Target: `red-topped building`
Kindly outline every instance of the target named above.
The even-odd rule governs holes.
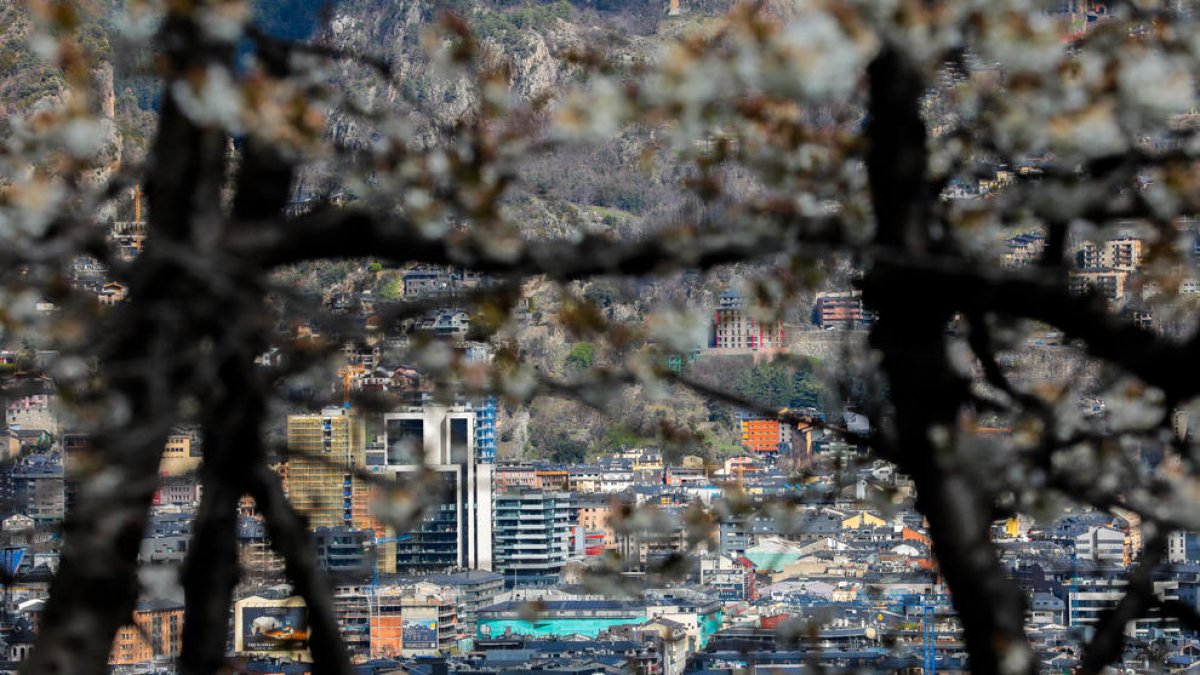
[[[785,332],[782,324],[765,324],[750,316],[745,312],[742,298],[734,290],[726,290],[720,297],[719,304],[714,317],[713,336],[713,346],[719,349],[746,350],[753,351],[783,349],[785,345]]]

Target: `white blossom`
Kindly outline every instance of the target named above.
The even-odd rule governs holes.
[[[1181,58],[1169,56],[1158,50],[1146,50],[1139,53],[1129,55],[1123,60],[1118,80],[1119,90],[1125,104],[1152,116],[1160,118],[1172,114],[1186,112],[1195,106],[1195,94],[1193,78],[1187,66]]]
[[[236,86],[229,72],[225,69],[214,65],[208,68],[198,84],[191,81],[183,80],[175,82],[171,88],[171,93],[182,112],[198,124],[209,126],[218,126],[231,131],[240,131],[243,103],[241,93]]]

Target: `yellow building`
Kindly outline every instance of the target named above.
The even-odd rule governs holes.
[[[167,600],[156,599],[140,601],[133,614],[133,623],[120,628],[115,636],[109,662],[113,665],[131,665],[148,663],[157,658],[172,658],[180,656],[184,604]]]
[[[160,474],[168,476],[181,476],[194,471],[199,468],[202,459],[198,454],[194,456],[192,451],[194,440],[193,435],[189,433],[176,433],[169,436],[166,443],[160,465]]]
[[[841,529],[857,529],[867,527],[879,527],[884,526],[888,523],[884,519],[867,511],[864,511],[844,519],[841,524]]]
[[[361,419],[343,408],[328,408],[317,414],[288,416],[287,443],[289,454],[287,473],[288,496],[294,507],[308,519],[310,527],[336,527],[352,523],[352,498],[353,486],[352,469],[365,465],[365,428]]]

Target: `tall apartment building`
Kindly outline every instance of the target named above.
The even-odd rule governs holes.
[[[43,430],[55,437],[60,433],[57,398],[54,393],[34,393],[8,402],[6,410],[6,426],[35,430]]]
[[[542,586],[557,583],[562,568],[571,553],[571,532],[573,525],[574,514],[569,493],[520,489],[498,494],[495,501],[495,528],[494,533],[496,570],[503,575],[509,586]]]
[[[412,585],[371,587],[366,590],[369,615],[370,654],[372,658],[393,658],[403,656],[432,656],[451,653],[460,639],[461,628],[457,614],[458,599],[452,591],[430,583],[417,583]]]
[[[177,430],[168,437],[160,464],[160,474],[168,476],[180,476],[198,469],[203,458],[199,450],[198,435],[190,430]]]
[[[1129,235],[1101,243],[1085,242],[1076,249],[1074,254],[1076,269],[1069,273],[1069,288],[1072,293],[1081,294],[1091,291],[1112,301],[1121,300],[1126,296],[1129,276],[1139,266],[1143,253],[1142,241]]]
[[[365,465],[365,430],[362,420],[345,408],[326,408],[320,414],[290,415],[287,424],[287,443],[290,453],[287,470],[287,486],[289,499],[295,508],[308,519],[310,527],[335,527],[353,524],[352,496],[354,480],[350,468]]]
[[[1041,258],[1045,249],[1046,243],[1045,237],[1041,233],[1033,232],[1027,232],[1008,239],[1006,243],[1006,251],[1001,263],[1008,267],[1020,267],[1033,264]]]
[[[1077,559],[1091,560],[1096,562],[1121,565],[1125,563],[1125,554],[1126,537],[1125,533],[1111,527],[1093,526],[1074,538],[1075,555]]]
[[[1088,269],[1068,272],[1068,288],[1071,293],[1079,295],[1089,292],[1093,292],[1100,296],[1114,301],[1123,298],[1126,294],[1127,271],[1110,269]]]
[[[591,498],[584,501],[577,501],[575,505],[577,526],[578,530],[585,534],[589,532],[599,532],[601,536],[598,543],[591,539],[584,539],[589,543],[600,546],[601,551],[589,551],[586,543],[582,552],[586,555],[598,554],[605,550],[616,548],[616,532],[611,523],[611,519],[614,511],[614,502],[610,499],[601,499]]]
[[[109,661],[110,665],[125,666],[147,664],[156,659],[172,659],[180,655],[182,644],[182,630],[184,607],[182,603],[161,599],[139,601],[132,615],[133,623],[119,629],[114,639]]]
[[[1177,531],[1172,533],[1168,537],[1168,561],[1174,564],[1200,562],[1200,533],[1192,532]]]
[[[777,419],[748,414],[742,414],[739,420],[742,446],[751,452],[772,454],[779,452],[786,439],[786,426]]]
[[[475,407],[476,415],[475,425],[476,447],[476,455],[480,463],[494,463],[496,459],[497,446],[496,425],[498,405],[496,397],[486,397]]]
[[[1093,626],[1103,620],[1105,614],[1117,606],[1125,595],[1128,580],[1120,576],[1110,576],[1099,573],[1093,575],[1077,575],[1065,581],[1067,625],[1074,627],[1081,626]],[[1123,631],[1126,636],[1144,639],[1153,632],[1178,633],[1179,627],[1175,619],[1165,617],[1155,608],[1151,608],[1146,614],[1126,624]],[[1172,579],[1154,579],[1152,583],[1155,596],[1161,600],[1180,601],[1180,582]]]
[[[365,511],[358,519],[359,526],[374,529],[380,536],[378,551],[379,572],[418,574],[443,572],[453,568],[492,570],[492,499],[494,464],[480,463],[476,449],[475,410],[468,406],[430,405],[384,414],[384,463],[368,467],[371,472],[404,480],[404,474],[426,474],[421,489],[436,497],[419,524],[409,532],[393,532]],[[370,489],[364,485],[358,492],[358,503],[370,502]]]
[[[474,635],[476,631],[476,612],[481,608],[493,604],[495,597],[504,591],[503,576],[494,572],[474,570],[443,574],[430,575],[423,580],[451,590],[456,594],[458,619],[463,631],[467,635]]]
[[[7,469],[8,494],[12,510],[30,517],[38,524],[61,522],[66,516],[66,493],[63,464],[60,456],[54,455],[32,455],[24,458]]]
[[[1086,242],[1079,246],[1075,253],[1076,266],[1082,270],[1111,269],[1118,270],[1133,271],[1140,263],[1143,253],[1141,240],[1130,236],[1126,236],[1109,240],[1098,245],[1092,242]]]
[[[780,324],[764,324],[745,313],[743,299],[734,290],[727,290],[720,296],[713,327],[713,346],[719,349],[731,349],[752,351],[782,349],[785,345],[784,327]]]
[[[812,322],[823,328],[852,329],[869,327],[874,317],[873,313],[864,307],[860,291],[827,292],[818,293],[815,300],[812,315]]]

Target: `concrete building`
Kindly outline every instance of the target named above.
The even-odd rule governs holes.
[[[197,470],[201,463],[202,457],[196,435],[189,431],[181,431],[168,436],[160,466],[160,474],[166,476],[180,476]]]
[[[115,637],[109,661],[111,665],[126,666],[149,663],[158,659],[167,660],[180,656],[181,651],[184,604],[169,600],[156,599],[139,601],[133,614],[133,623],[119,629]]]
[[[502,575],[494,572],[473,570],[452,573],[428,575],[423,580],[442,587],[452,589],[456,594],[458,602],[457,611],[459,621],[467,635],[473,635],[476,629],[476,614],[479,609],[493,603],[496,596],[504,590],[504,581]]]
[[[320,527],[311,532],[311,540],[316,550],[318,562],[323,569],[332,574],[368,577],[371,573],[371,562],[368,551],[374,533],[368,530],[348,528],[344,527]]]
[[[1101,563],[1117,564],[1121,565],[1125,564],[1125,553],[1126,535],[1121,531],[1111,527],[1093,526],[1075,538],[1075,554],[1077,559],[1090,560]]]
[[[365,431],[361,420],[345,408],[328,408],[317,414],[289,415],[287,425],[287,442],[290,455],[287,464],[287,487],[289,499],[295,508],[307,518],[311,527],[334,527],[353,524],[352,503],[353,478],[350,468],[365,465]]]
[[[714,320],[712,345],[719,349],[758,351],[765,350],[779,350],[785,348],[785,333],[782,324],[765,324],[752,317],[745,311],[743,299],[734,290],[726,290],[720,297]]]
[[[430,583],[420,582],[412,585],[375,587],[368,589],[366,596],[369,607],[371,658],[380,658],[404,656],[431,656],[454,653],[461,638],[457,612],[457,599],[452,591]]]
[[[1008,267],[1020,267],[1036,263],[1042,257],[1046,243],[1045,238],[1041,233],[1029,232],[1008,239],[1006,243],[1006,251],[1002,263]]]
[[[486,397],[475,406],[476,417],[475,424],[475,434],[476,454],[479,463],[493,464],[496,460],[497,444],[496,426],[498,407],[498,403],[496,397]]]
[[[1131,271],[1137,268],[1142,257],[1142,241],[1129,235],[1119,238],[1108,240],[1098,245],[1093,242],[1085,242],[1078,247],[1075,252],[1076,267],[1083,270],[1112,269],[1116,270]]]
[[[527,487],[532,488],[538,486],[537,470],[530,464],[508,465],[498,465],[495,470],[495,489],[501,491],[512,488]]]
[[[1177,531],[1172,533],[1168,537],[1168,561],[1175,564],[1200,562],[1200,533],[1192,532]]]
[[[1118,575],[1112,576],[1097,575],[1086,577],[1074,577],[1066,583],[1067,624],[1071,626],[1087,626],[1097,624],[1109,610],[1116,606],[1124,596],[1128,579]],[[1179,628],[1173,619],[1164,619],[1156,609],[1151,609],[1146,615],[1126,625],[1124,633],[1129,637],[1145,638],[1152,629],[1178,633]],[[1153,585],[1156,596],[1162,600],[1179,600],[1179,582],[1174,580],[1154,580]]]
[[[1028,615],[1028,622],[1035,625],[1054,624],[1062,625],[1064,621],[1065,602],[1051,593],[1038,592],[1033,594],[1029,604]]]
[[[508,586],[544,586],[556,583],[562,568],[571,553],[571,532],[574,518],[568,493],[519,489],[498,494],[495,500],[494,552],[496,570],[502,574]]]
[[[706,555],[699,559],[698,580],[701,586],[709,590],[719,599],[726,602],[741,602],[755,599],[756,589],[756,575],[753,566],[746,561],[723,555]]]
[[[10,427],[44,431],[53,436],[58,436],[60,432],[56,396],[52,393],[38,393],[24,396],[8,402],[6,412],[6,424]]]
[[[852,291],[828,292],[817,293],[812,312],[812,323],[818,326],[830,329],[849,329],[869,327],[874,317],[872,313],[864,307],[860,291]]]
[[[610,522],[614,509],[614,503],[608,499],[593,499],[576,503],[577,512],[576,517],[577,529],[583,532],[598,532],[602,534],[599,544],[603,549],[612,550],[616,548],[617,542],[616,532]],[[589,555],[593,554],[585,550],[580,552]]]
[[[373,529],[381,536],[378,551],[378,571],[411,574],[425,574],[460,569],[492,570],[493,564],[492,545],[494,464],[479,464],[475,444],[475,411],[469,406],[446,406],[433,404],[384,415],[385,439],[385,464],[367,467],[372,472],[400,480],[420,478],[428,507],[421,522],[409,532],[394,532],[365,510],[356,518],[358,526]],[[369,504],[373,498],[369,486],[358,488],[357,503]]]
[[[812,462],[812,431],[809,425],[793,426],[774,418],[747,413],[743,413],[739,417],[742,446],[753,453],[773,455],[782,453],[799,466],[805,466]]]
[[[64,520],[66,509],[66,495],[64,479],[64,469],[60,455],[34,455],[23,458],[9,469],[9,487],[12,501],[11,506],[14,512],[22,513],[30,517],[37,523],[55,523]]]
[[[1091,292],[1114,302],[1126,296],[1126,281],[1129,271],[1106,269],[1090,270],[1072,271],[1068,273],[1068,287],[1071,293],[1079,295]]]

